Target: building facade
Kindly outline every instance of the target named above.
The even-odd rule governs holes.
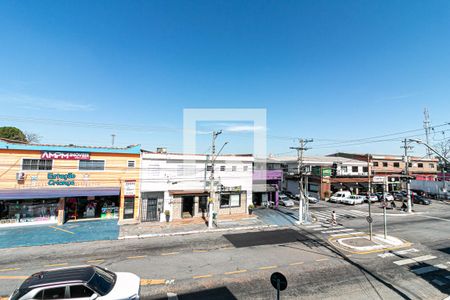
[[[141,221],[145,222],[154,221],[165,221],[168,214],[169,221],[174,220],[194,218],[206,218],[207,212],[210,187],[211,162],[207,155],[195,155],[160,152],[142,151],[141,170],[141,196],[142,200]],[[221,155],[216,158],[214,170],[214,209],[219,219],[222,214],[239,214],[248,212],[248,206],[252,201],[252,169],[253,157],[249,155]]]
[[[121,222],[134,222],[139,219],[140,159],[140,146],[136,145],[123,148],[95,147],[67,145],[51,145],[19,143],[0,139],[0,226],[18,226],[30,224],[62,224],[68,221],[75,221],[83,219],[117,218]]]

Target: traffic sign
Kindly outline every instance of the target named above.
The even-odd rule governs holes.
[[[367,215],[366,219],[368,223],[372,223],[373,221],[372,217],[368,216]]]
[[[278,272],[276,272],[272,274],[270,278],[271,283],[274,288],[281,291],[285,290],[287,287],[287,281],[286,277],[282,274]]]

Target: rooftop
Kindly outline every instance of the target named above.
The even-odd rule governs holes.
[[[42,151],[50,151],[73,152],[90,152],[113,153],[140,154],[141,146],[136,144],[125,147],[115,147],[93,146],[85,146],[70,144],[65,145],[59,144],[48,144],[28,143],[22,142],[1,138],[0,139],[0,150],[4,149],[19,150]]]
[[[87,282],[91,279],[95,272],[95,267],[91,266],[80,266],[76,267],[73,267],[57,269],[39,272],[32,275],[25,280],[20,287],[20,289],[27,289],[59,282],[65,282],[69,281],[76,282]]]

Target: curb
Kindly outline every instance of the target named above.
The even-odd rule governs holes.
[[[118,240],[137,239],[149,238],[156,237],[179,236],[195,234],[204,233],[209,233],[222,232],[233,231],[248,230],[255,229],[272,228],[281,227],[277,225],[260,225],[258,226],[249,226],[241,227],[213,229],[196,230],[180,232],[168,233],[162,233],[146,234],[136,235],[122,236],[118,238]]]
[[[427,213],[425,212],[413,212],[415,213],[407,214],[409,213],[404,213],[392,214],[386,213],[386,216],[401,216],[403,217],[408,216],[421,215]],[[379,216],[383,216],[385,214],[383,213],[370,213],[373,215]]]

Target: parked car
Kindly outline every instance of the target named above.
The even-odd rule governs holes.
[[[394,195],[395,200],[397,200],[402,201],[407,199],[407,192],[405,191],[401,191],[399,192],[395,192]],[[416,196],[417,194],[415,192],[411,191],[411,196]]]
[[[283,195],[284,194],[289,198],[294,200],[298,200],[298,198],[299,200],[298,195],[296,195],[286,190],[287,191],[283,191]]]
[[[365,200],[363,201],[368,202],[370,200],[371,203],[374,202],[380,201],[379,200],[376,194],[372,193],[371,194],[367,193],[361,193],[360,195],[364,197]]]
[[[351,195],[351,196],[341,199],[341,203],[353,205],[360,204],[364,203],[365,198],[364,196],[356,195]]]
[[[379,201],[387,200],[388,201],[392,201],[394,200],[394,196],[392,194],[385,192],[386,193],[378,192],[377,191],[376,196],[377,196]]]
[[[140,291],[140,278],[136,275],[132,273],[122,272],[112,272],[97,266],[76,266],[74,267],[60,268],[36,273],[27,278],[12,294],[9,299],[14,300],[43,299],[67,299],[114,300],[121,299],[138,300]]]
[[[416,195],[412,197],[412,200],[414,204],[430,205],[432,202],[431,200],[418,195]]]
[[[286,207],[290,207],[294,206],[294,203],[292,199],[290,199],[285,195],[279,195],[279,205],[286,206]]]
[[[318,203],[319,201],[320,200],[315,197],[309,196],[307,196],[308,202],[314,204]]]
[[[341,192],[337,192],[331,196],[329,201],[331,202],[340,203],[342,199],[346,198],[350,196],[351,196],[351,192],[347,191],[339,191]]]

